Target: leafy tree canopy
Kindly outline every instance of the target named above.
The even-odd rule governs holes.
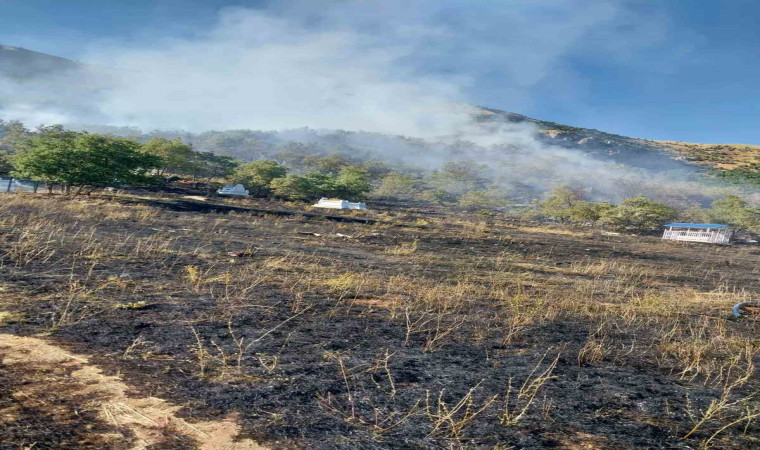
[[[286,167],[274,161],[266,160],[260,160],[244,164],[238,168],[230,177],[231,182],[242,184],[255,196],[265,196],[269,191],[272,180],[285,177],[288,171]]]
[[[561,186],[554,189],[544,201],[538,204],[542,214],[550,218],[558,220],[571,220],[574,215],[573,209],[582,199],[580,193],[567,186]]]
[[[14,168],[13,175],[45,182],[63,184],[67,189],[71,186],[106,186],[118,183],[141,183],[147,180],[147,172],[160,164],[160,159],[153,155],[142,153],[138,142],[128,139],[99,135],[66,131],[34,135],[25,142],[24,149],[11,157]]]
[[[601,220],[605,224],[613,228],[622,230],[641,231],[651,230],[676,217],[676,210],[664,203],[652,200],[645,197],[636,197],[622,202],[619,206],[606,211]]]
[[[272,180],[270,186],[275,196],[292,200],[313,200],[323,197],[339,197],[354,200],[363,197],[371,188],[366,171],[354,168],[344,168],[338,176],[316,172],[312,172],[302,175],[290,175]]]
[[[743,229],[760,230],[760,209],[749,206],[746,201],[734,195],[728,195],[719,200],[714,201],[711,208],[708,212],[709,217],[713,220],[717,222],[729,224],[737,228]]]
[[[340,169],[339,174],[334,182],[333,190],[331,193],[332,196],[356,200],[361,198],[372,189],[370,182],[370,177],[367,170],[353,166],[345,166]]]
[[[230,176],[235,170],[239,166],[239,162],[233,158],[221,155],[216,155],[211,152],[193,152],[191,163],[194,177],[217,178],[224,178]]]
[[[0,175],[6,175],[10,174],[13,169],[10,159],[9,155],[8,155],[0,151]]]
[[[391,172],[380,181],[379,185],[374,191],[373,195],[379,198],[389,198],[402,200],[414,198],[420,189],[421,181],[409,175],[396,172]]]
[[[435,191],[444,191],[448,197],[458,197],[469,191],[480,190],[484,189],[488,185],[488,180],[486,176],[486,166],[472,161],[450,161],[444,163],[439,170],[432,172],[427,178],[428,185]]]
[[[192,146],[178,138],[171,140],[160,137],[156,137],[143,144],[142,148],[143,152],[159,157],[161,161],[159,168],[159,175],[163,175],[168,172],[178,174],[191,174],[195,171],[194,160],[195,153],[192,149]]]

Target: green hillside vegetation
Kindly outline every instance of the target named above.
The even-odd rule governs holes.
[[[652,141],[693,162],[714,168],[724,170],[740,169],[756,165],[760,162],[760,146],[753,145],[733,144],[702,144],[673,141]]]
[[[686,209],[680,210],[667,204],[642,197],[628,199],[617,205],[606,203],[585,201],[581,193],[565,185],[551,192],[546,199],[538,204],[538,214],[563,222],[573,222],[594,226],[598,225],[618,231],[643,232],[650,231],[669,221],[678,220],[689,222],[712,222],[728,224],[736,229],[760,232],[760,208],[751,207],[746,201],[735,195],[728,195],[713,202],[709,209]]]
[[[166,186],[179,180],[217,184],[232,183],[245,185],[253,197],[311,202],[323,196],[357,200],[369,198],[429,202],[475,211],[509,210],[513,213],[637,233],[651,231],[667,221],[678,219],[723,222],[740,229],[760,231],[760,212],[738,196],[730,195],[714,201],[709,209],[679,207],[640,196],[626,199],[618,204],[589,201],[581,189],[565,186],[558,187],[537,204],[510,209],[510,192],[501,188],[488,177],[486,165],[470,161],[449,161],[436,170],[424,173],[392,166],[376,160],[355,160],[336,154],[317,156],[294,151],[295,147],[277,154],[277,159],[264,159],[244,163],[230,157],[195,151],[192,145],[179,139],[156,137],[142,143],[134,139],[66,130],[61,126],[42,127],[33,132],[10,123],[2,141],[3,151],[0,169],[13,176],[44,182],[51,193],[56,185],[66,195],[88,194],[98,188],[113,186]]]

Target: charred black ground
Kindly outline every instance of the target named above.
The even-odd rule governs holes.
[[[730,306],[759,292],[758,247],[718,247],[552,227],[496,215],[487,217],[423,206],[387,205],[369,212],[329,214],[343,218],[338,222],[293,205],[249,202],[198,207],[165,198],[64,200],[15,196],[0,206],[0,310],[7,312],[0,332],[20,334],[49,333],[56,342],[84,355],[111,374],[119,374],[141,394],[157,396],[185,406],[183,416],[206,419],[237,414],[245,435],[274,448],[535,448],[558,447],[613,448],[693,448],[704,443],[721,448],[747,448],[757,445],[758,381],[754,370],[760,345],[756,319],[730,320]],[[704,418],[709,405],[724,398],[736,403]],[[67,421],[53,417],[45,423],[57,433],[68,433]],[[3,374],[3,379],[36,376],[31,367],[27,374]],[[5,418],[0,430],[13,430],[17,423]],[[58,447],[77,448],[75,435]]]

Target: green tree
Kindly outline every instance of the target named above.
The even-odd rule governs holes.
[[[641,232],[653,229],[675,218],[677,214],[675,209],[664,203],[655,201],[642,196],[625,200],[619,206],[606,211],[601,220],[601,222],[615,229]]]
[[[392,172],[392,171],[388,164],[382,161],[376,160],[368,160],[359,165],[360,167],[367,171],[371,180],[376,181],[381,179]]]
[[[9,155],[4,153],[0,151],[0,175],[6,175],[10,174],[13,169]]]
[[[195,169],[194,152],[191,145],[182,141],[178,138],[171,140],[164,138],[156,137],[143,144],[142,148],[144,152],[159,157],[161,161],[159,169],[158,175],[162,176],[167,173],[182,174],[192,174]]]
[[[456,202],[458,200],[456,196],[450,192],[446,190],[442,189],[436,189],[434,190],[428,190],[422,193],[422,197],[425,199],[439,204],[452,203]]]
[[[312,172],[304,175],[288,175],[282,178],[276,178],[269,183],[273,193],[276,197],[292,200],[314,200],[323,196],[329,197],[334,195],[336,188],[336,178],[333,176],[316,172]]]
[[[230,157],[221,155],[217,155],[211,152],[194,152],[192,159],[192,166],[194,170],[193,177],[214,178],[225,178],[231,175],[239,165],[238,161]]]
[[[3,153],[11,154],[15,152],[17,148],[16,148],[22,141],[30,136],[31,132],[19,121],[11,121],[7,122],[0,120],[0,153],[5,152]]]
[[[540,212],[547,217],[562,221],[571,220],[573,213],[573,209],[582,199],[579,193],[568,186],[561,186],[554,189],[544,201],[539,203]]]
[[[445,191],[448,195],[442,196],[448,198],[452,197],[456,198],[469,191],[478,190],[482,190],[487,186],[488,182],[485,174],[486,166],[472,161],[450,161],[443,164],[440,169],[429,174],[426,180],[428,185],[435,191]],[[441,197],[441,194],[435,194],[436,197]]]
[[[45,134],[37,135],[29,139],[24,150],[11,157],[14,168],[13,176],[45,182],[50,189],[52,184],[61,184],[67,194],[71,187],[78,186],[77,195],[86,186],[96,187],[122,183],[138,184],[148,181],[147,173],[161,164],[158,157],[140,152],[140,143],[133,140],[109,136],[70,132],[63,132],[56,134]]]
[[[241,165],[230,177],[231,182],[242,184],[251,192],[251,195],[259,197],[265,196],[269,193],[271,184],[274,179],[279,179],[285,177],[288,171],[286,167],[274,161],[266,160],[260,160]]]
[[[616,207],[610,203],[598,202],[594,202],[578,201],[567,210],[568,217],[571,221],[583,223],[589,223],[593,226],[603,217]]]
[[[351,161],[337,154],[332,154],[326,157],[314,156],[305,156],[302,161],[302,163],[307,170],[319,172],[325,174],[335,175],[337,176],[344,167],[351,166],[353,165]]]
[[[707,212],[712,221],[729,224],[737,228],[755,230],[760,230],[760,209],[749,206],[747,202],[739,197],[734,195],[728,195],[719,200],[713,201],[711,209]]]
[[[366,193],[370,191],[372,187],[370,183],[370,178],[368,172],[364,169],[353,166],[345,166],[340,169],[339,174],[335,180],[334,184],[334,188],[330,195],[351,200],[358,200],[364,197]]]
[[[695,223],[708,223],[714,220],[711,216],[710,210],[701,208],[699,205],[693,205],[680,210],[679,211],[676,220],[680,222]]]
[[[379,198],[388,198],[402,200],[406,200],[414,198],[419,191],[420,187],[420,181],[409,175],[396,172],[391,172],[381,180],[378,187],[374,190],[373,195]]]

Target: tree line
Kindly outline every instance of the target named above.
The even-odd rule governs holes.
[[[157,185],[165,183],[167,173],[188,175],[209,178],[228,175],[239,164],[231,158],[193,150],[190,146],[178,140],[156,139],[143,143],[127,138],[67,130],[58,125],[38,128],[35,133],[21,128],[4,134],[0,155],[0,173],[6,173],[15,177],[44,182],[51,192],[54,186],[59,185],[65,194],[78,194],[91,192],[95,188],[119,185]]]
[[[466,160],[445,162],[435,170],[424,172],[373,159],[358,160],[339,154],[315,155],[291,145],[267,159],[245,162],[226,156],[194,150],[191,144],[178,138],[154,137],[144,142],[129,138],[67,130],[60,126],[41,127],[32,132],[17,123],[2,124],[0,140],[0,173],[44,182],[51,191],[57,184],[65,194],[86,194],[97,188],[111,186],[164,186],[179,179],[244,185],[253,197],[311,201],[323,196],[359,200],[369,196],[382,199],[426,201],[457,206],[475,211],[485,211],[504,208],[514,201],[514,192],[501,189],[489,174],[486,165]],[[760,211],[737,196],[729,195],[715,201],[711,208],[675,208],[666,203],[640,196],[627,199],[618,204],[585,200],[582,190],[563,185],[549,193],[543,201],[522,206],[524,214],[615,229],[640,231],[653,228],[673,219],[701,222],[716,221],[751,230],[760,230]]]
[[[306,159],[299,173],[292,173],[289,167],[272,160],[262,160],[245,163],[230,157],[195,151],[192,145],[181,140],[156,137],[142,143],[129,138],[67,130],[58,125],[39,128],[33,133],[19,124],[11,124],[0,141],[0,173],[45,183],[51,193],[55,185],[60,187],[64,194],[86,194],[97,188],[113,186],[162,186],[184,176],[193,180],[218,181],[243,184],[256,197],[274,197],[292,200],[311,200],[324,196],[363,198],[372,188],[373,178],[369,169],[341,158],[331,157]]]
[[[747,201],[735,195],[727,195],[713,202],[710,208],[697,208],[677,209],[665,203],[642,197],[627,199],[616,205],[604,202],[594,202],[585,200],[581,192],[565,185],[553,190],[544,201],[538,203],[537,213],[545,217],[563,222],[571,222],[603,227],[623,231],[633,231],[640,232],[654,229],[667,222],[678,220],[695,223],[707,223],[711,222],[727,224],[737,229],[760,231],[760,208],[751,207]]]

